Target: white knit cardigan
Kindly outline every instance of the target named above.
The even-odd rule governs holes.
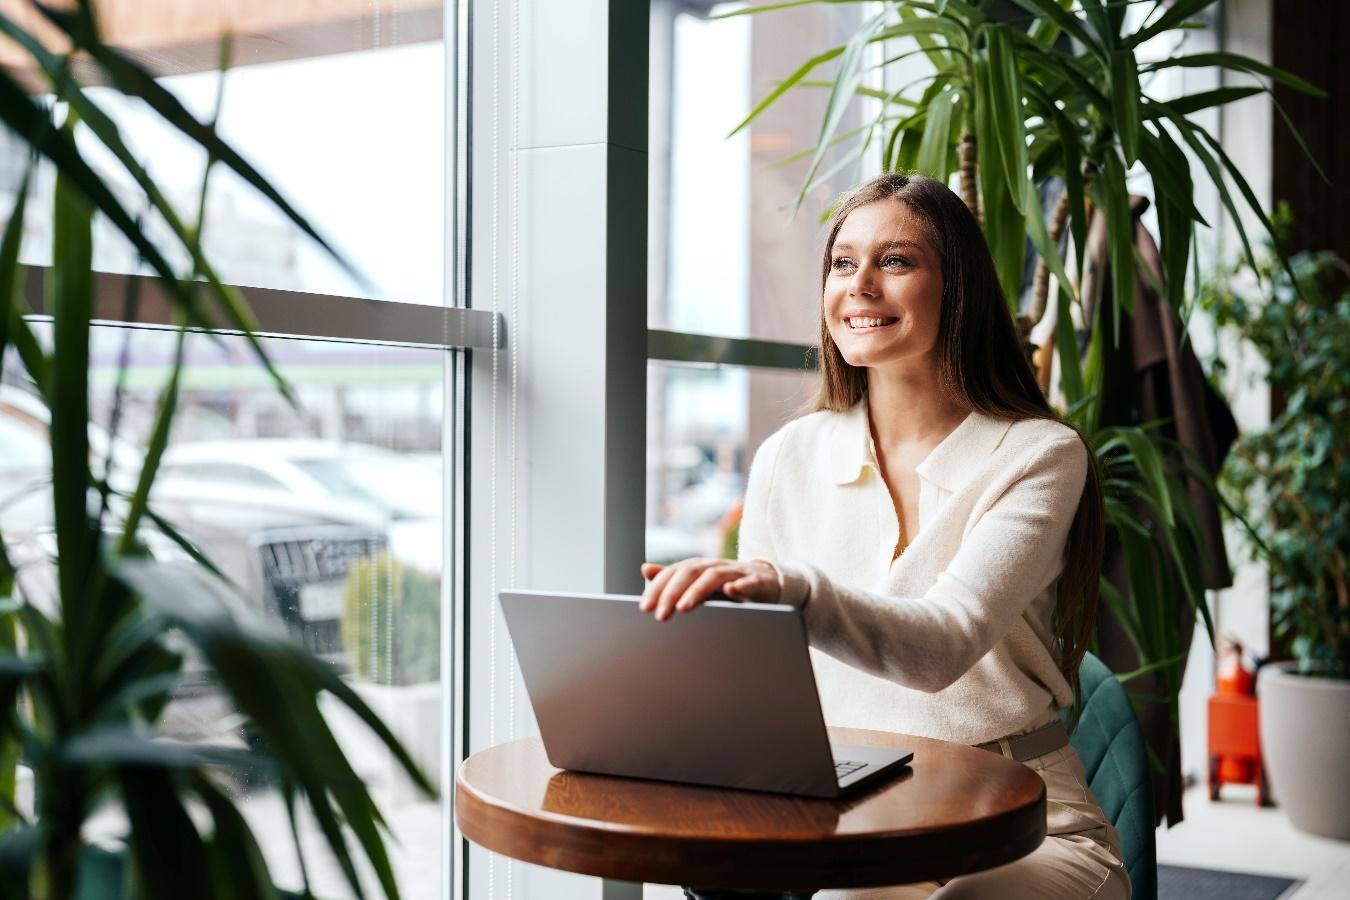
[[[973,412],[920,463],[919,528],[900,557],[891,561],[900,531],[894,505],[874,458],[865,400],[846,413],[817,412],[789,423],[764,442],[752,464],[740,534],[739,557],[768,560],[779,569],[785,603],[802,606],[825,717],[829,724],[908,733],[972,744],[1027,730],[1071,702],[1071,690],[1057,668],[1051,624],[1068,531],[1084,490],[1088,460],[1085,445],[1069,427],[1048,420],[1008,421]]]

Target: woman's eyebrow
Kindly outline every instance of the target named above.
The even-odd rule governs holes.
[[[903,248],[921,251],[925,249],[923,244],[915,241],[901,239],[883,242],[876,246],[876,250],[885,250],[890,249]],[[835,250],[854,252],[855,248],[852,244],[845,242],[838,242],[832,247]]]
[[[909,240],[892,240],[878,245],[878,249],[889,249],[902,248],[923,251],[924,245],[918,242]]]

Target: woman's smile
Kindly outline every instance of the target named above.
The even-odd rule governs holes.
[[[887,317],[855,315],[845,317],[845,323],[851,331],[878,331],[895,324],[899,321],[898,317]]]

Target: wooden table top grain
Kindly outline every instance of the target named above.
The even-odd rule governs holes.
[[[1045,838],[1045,786],[1035,771],[994,753],[928,738],[831,727],[832,743],[914,749],[912,765],[860,794],[840,800],[825,800],[561,771],[550,765],[538,737],[507,743],[474,754],[459,767],[455,785],[456,819],[465,837],[487,849],[529,863],[621,881],[712,886],[728,889],[790,890],[892,885],[957,876],[1010,862],[1033,851]]]

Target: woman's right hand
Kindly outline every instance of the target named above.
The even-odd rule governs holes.
[[[718,591],[733,599],[764,603],[778,603],[781,593],[778,572],[771,564],[762,560],[742,561],[717,558],[695,557],[665,566],[645,562],[640,569],[647,582],[640,605],[642,612],[653,612],[657,621],[664,621],[674,613],[691,611]]]

